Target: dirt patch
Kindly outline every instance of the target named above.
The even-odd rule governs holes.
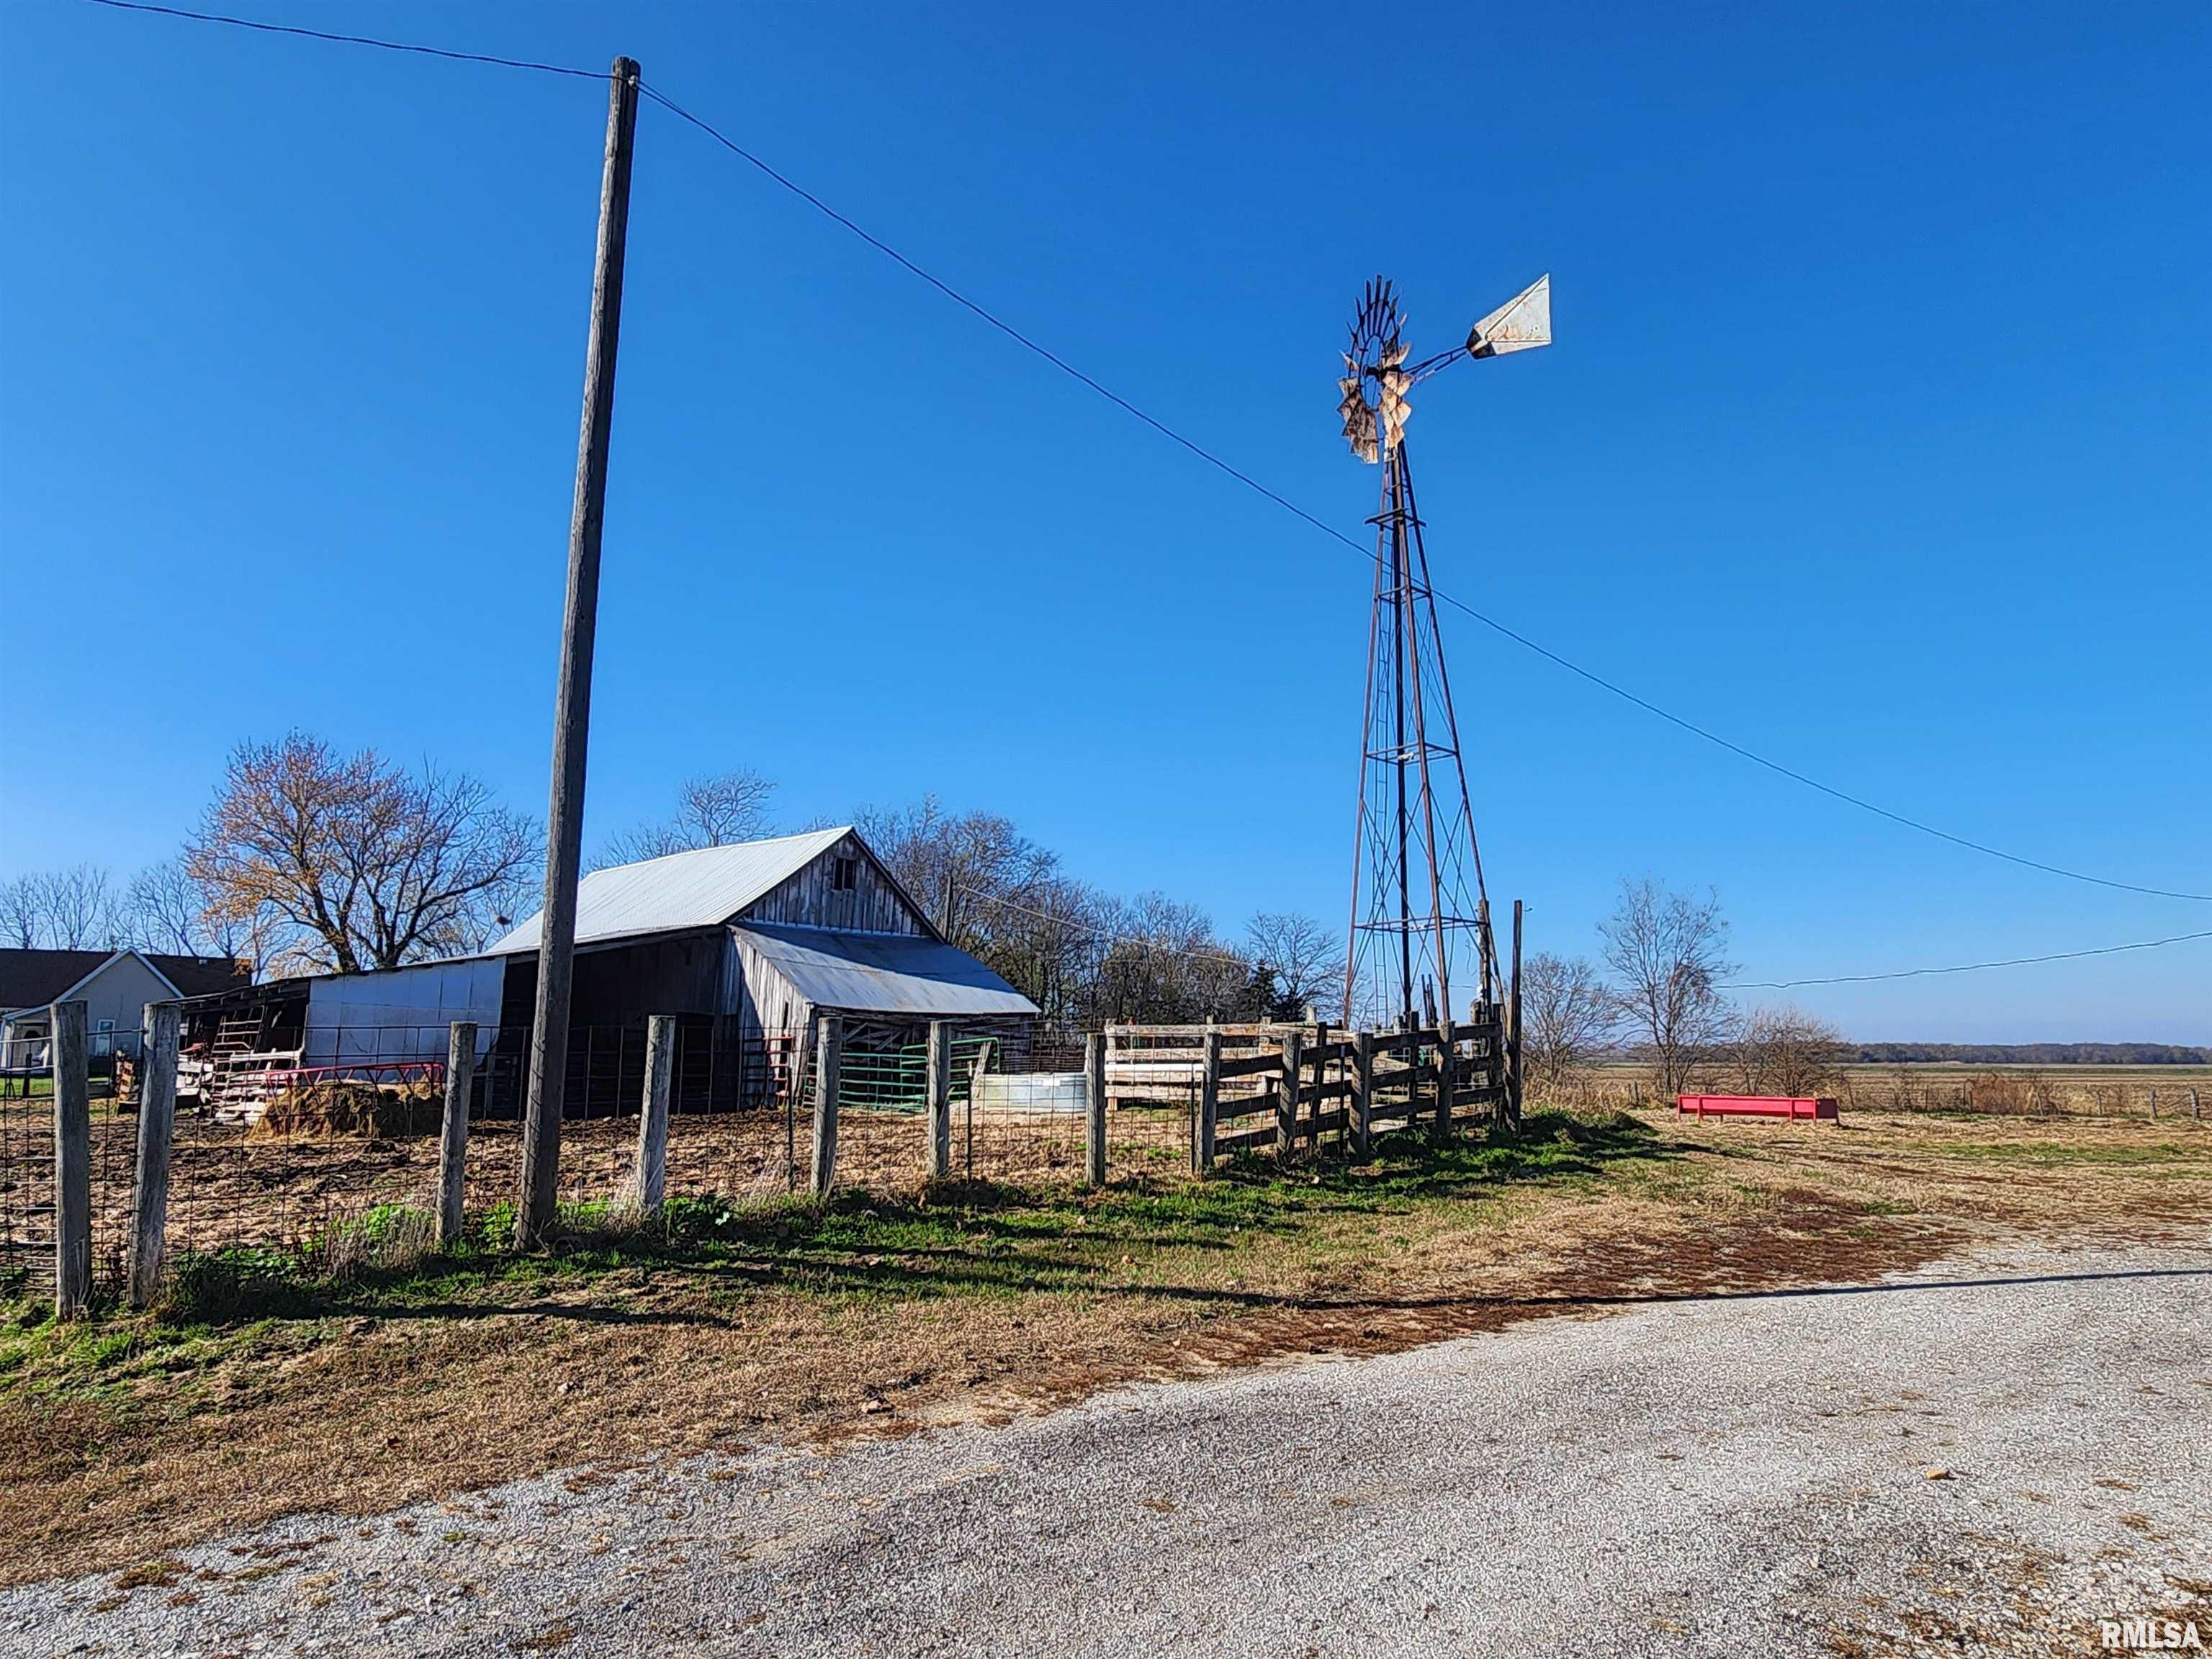
[[[976,1218],[955,1243],[874,1247],[822,1278],[820,1265],[638,1263],[580,1281],[481,1286],[366,1317],[304,1320],[272,1328],[237,1356],[115,1393],[0,1403],[0,1582],[36,1579],[61,1560],[147,1561],[187,1543],[304,1509],[358,1516],[527,1474],[797,1437],[830,1443],[1050,1406],[1123,1382],[1187,1376],[1302,1352],[1379,1353],[1542,1316],[1589,1316],[1655,1301],[1869,1280],[1972,1241],[2007,1236],[2200,1237],[2212,1213],[2212,1133],[2177,1136],[2161,1126],[2073,1126],[2058,1139],[2039,1126],[1915,1121],[1820,1127],[1653,1124],[1652,1155],[1595,1174],[1380,1211],[1326,1203],[1216,1239],[1134,1238],[1053,1289],[1024,1289],[1000,1273],[1012,1249],[1049,1259],[1061,1240],[1020,1244],[1022,1212]]]

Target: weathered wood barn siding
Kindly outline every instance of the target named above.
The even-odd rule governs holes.
[[[805,1032],[815,1009],[762,954],[746,941],[731,935],[727,939],[736,989],[733,1012],[738,1016],[740,1036],[749,1040],[769,1031]]]
[[[741,913],[743,919],[774,923],[823,927],[850,932],[927,934],[929,927],[857,839],[848,835]],[[853,860],[854,884],[850,891],[835,890],[836,867],[840,859]]]

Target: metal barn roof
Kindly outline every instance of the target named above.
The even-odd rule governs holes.
[[[852,832],[848,825],[787,836],[694,850],[591,872],[580,882],[575,938],[578,945],[718,926],[759,899]],[[485,955],[507,955],[538,950],[541,911],[489,948]]]
[[[948,944],[916,935],[848,933],[801,927],[756,923],[732,927],[731,933],[740,943],[760,953],[806,999],[820,1008],[919,1016],[1035,1015],[1037,1006],[974,957]]]

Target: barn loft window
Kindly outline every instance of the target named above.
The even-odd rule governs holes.
[[[854,891],[856,888],[858,860],[854,857],[841,856],[835,859],[833,864],[833,890],[842,892]]]

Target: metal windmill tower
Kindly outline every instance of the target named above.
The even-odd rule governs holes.
[[[1491,1003],[1500,978],[1462,754],[1461,733],[1445,666],[1404,435],[1412,386],[1462,359],[1492,357],[1551,343],[1549,275],[1474,325],[1463,344],[1410,366],[1404,319],[1390,284],[1379,276],[1367,286],[1352,323],[1340,386],[1344,434],[1356,456],[1382,469],[1376,560],[1344,1006],[1346,1024],[1432,1024],[1437,1008],[1452,1015],[1453,985],[1479,984],[1481,1001]]]

